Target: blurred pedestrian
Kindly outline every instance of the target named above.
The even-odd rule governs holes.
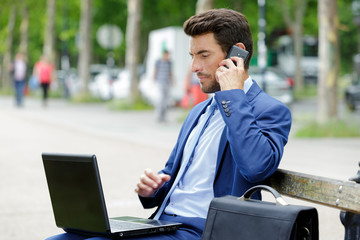
[[[182,100],[181,105],[184,109],[190,108],[207,99],[208,99],[208,94],[205,93],[201,91],[200,84],[199,80],[196,74],[196,73],[191,71],[191,66],[190,66],[187,74],[185,80],[185,94]]]
[[[21,53],[17,53],[13,64],[12,66],[13,78],[15,93],[16,106],[18,107],[22,107],[23,105],[23,100],[25,87],[26,81],[26,75],[27,67],[24,55]]]
[[[46,108],[47,104],[48,94],[50,85],[53,80],[54,82],[54,70],[55,70],[54,66],[51,62],[46,56],[42,56],[38,62],[37,61],[34,67],[34,71],[33,76],[34,74],[37,78],[39,82],[42,89],[43,97],[43,104]]]
[[[154,80],[156,83],[158,87],[160,93],[160,97],[158,102],[156,105],[157,118],[159,122],[166,122],[166,114],[169,102],[169,96],[170,88],[172,84],[172,63],[169,58],[169,53],[166,49],[165,51],[164,49],[162,58],[156,61],[155,65]]]

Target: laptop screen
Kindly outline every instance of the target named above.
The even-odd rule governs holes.
[[[70,156],[54,154],[50,154],[42,153],[43,161],[55,219],[57,226],[63,228],[70,228],[81,229],[93,232],[109,232],[109,227],[108,218],[103,194],[95,155],[78,155]]]

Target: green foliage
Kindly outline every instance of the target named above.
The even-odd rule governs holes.
[[[308,137],[309,138],[321,138],[332,137],[336,138],[353,137],[360,137],[360,129],[359,124],[354,124],[343,121],[337,120],[333,120],[335,121],[330,121],[324,124],[320,124],[315,121],[312,121],[308,123],[303,127],[296,132],[295,137],[302,138]]]
[[[112,110],[116,111],[120,111],[139,110],[152,110],[153,108],[154,107],[141,99],[139,99],[133,102],[133,103],[128,100],[122,99],[124,100],[113,100],[108,103],[108,107]]]
[[[354,23],[354,17],[352,13],[351,6],[352,0],[344,0],[342,1],[338,1],[338,6],[339,6],[338,10],[339,20],[340,25],[339,28],[340,48],[341,60],[341,72],[346,73],[352,72],[353,65],[352,61],[354,54],[358,53],[359,49],[358,50],[357,42],[359,37],[358,33],[360,29],[357,28]]]
[[[318,0],[307,0],[308,3],[304,19],[304,22],[303,31],[305,35],[317,36],[318,34],[318,9],[317,11],[318,4]]]
[[[42,54],[44,37],[45,33],[44,32],[46,21],[46,0],[42,0],[36,1],[37,0],[28,1],[29,15],[29,31],[28,54],[28,58],[29,68],[32,68],[35,62],[39,60]],[[20,32],[15,32],[18,34]]]
[[[14,95],[14,93],[13,89],[9,88],[11,89],[2,89],[4,88],[0,89],[0,95],[3,96],[9,96]]]
[[[116,25],[120,28],[123,33],[123,41],[119,47],[111,51],[114,55],[114,59],[116,59],[116,64],[119,66],[124,66],[125,62],[125,37],[127,17],[127,0],[109,0],[105,1],[101,0],[95,0],[93,5],[93,47],[94,45],[93,53],[94,63],[100,63],[105,64],[109,50],[103,49],[98,43],[96,39],[96,33],[99,28],[104,24],[112,24]]]
[[[55,89],[57,90],[50,89],[49,94],[49,96],[50,98],[59,99],[63,98],[63,94],[62,89]]]
[[[294,97],[297,101],[298,100],[309,98],[313,98],[317,96],[317,86],[315,85],[306,85],[302,90],[294,89]]]
[[[143,6],[141,26],[141,36],[142,42],[140,47],[141,55],[141,59],[145,59],[146,53],[147,52],[148,38],[149,33],[153,30],[170,26],[182,26],[184,22],[191,16],[195,14],[196,0],[192,0],[182,1],[178,0],[174,1],[162,0],[163,1],[155,0],[143,0]]]
[[[70,102],[75,103],[102,103],[105,101],[99,98],[95,97],[87,93],[81,93],[83,94],[78,94],[70,98]]]
[[[143,5],[141,25],[141,53],[140,62],[146,58],[148,35],[152,30],[169,26],[182,26],[183,22],[195,13],[197,0],[182,1],[178,0],[171,1],[165,0],[143,0]],[[119,25],[124,34],[123,44],[113,51],[117,66],[124,66],[126,45],[125,38],[127,15],[127,0],[93,0],[93,26],[92,30],[93,40],[93,63],[105,63],[107,58],[108,50],[102,49],[96,41],[96,32],[101,25],[108,23]],[[55,21],[57,67],[59,67],[61,52],[69,52],[71,65],[76,68],[78,53],[76,41],[79,28],[80,8],[80,0],[63,0],[57,1]],[[339,32],[340,38],[342,72],[348,72],[352,70],[352,58],[357,48],[358,34],[354,34],[359,30],[354,23],[351,8],[352,0],[338,1],[338,11],[340,26]],[[39,58],[42,52],[46,15],[46,6],[47,0],[25,0],[29,10],[30,25],[29,30],[29,63],[30,69]],[[20,0],[2,0],[0,12],[0,60],[6,48],[5,41],[7,34],[6,28],[11,7],[14,3],[17,7],[17,18],[13,41],[13,54],[18,50],[20,37],[21,7]],[[223,0],[214,0],[215,8],[231,8],[243,12],[247,17],[253,33],[255,52],[257,47],[258,19],[259,12],[257,1]],[[266,1],[267,34],[266,38],[269,49],[273,46],[278,35],[287,31],[282,15],[280,1]],[[317,8],[318,0],[308,0],[308,5],[304,21],[304,34],[317,36],[318,32]],[[293,0],[286,0],[289,7],[293,7]]]

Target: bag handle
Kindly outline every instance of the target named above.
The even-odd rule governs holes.
[[[252,194],[260,190],[265,190],[269,192],[275,197],[276,203],[278,205],[286,206],[288,204],[275,189],[266,185],[257,185],[247,190],[242,197],[239,198],[239,200],[249,201],[252,195]]]

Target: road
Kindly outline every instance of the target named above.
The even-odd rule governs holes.
[[[8,97],[0,97],[0,221],[0,240],[18,240],[22,239],[37,240],[62,232],[55,224],[41,159],[41,152],[93,153],[97,155],[109,216],[133,215],[147,218],[153,210],[143,210],[133,189],[144,169],[150,167],[156,170],[161,168],[167,159],[176,140],[181,124],[178,120],[185,114],[182,110],[174,109],[170,110],[170,120],[168,124],[157,124],[153,111],[129,112],[113,112],[108,110],[105,104],[72,104],[62,100],[51,100],[48,108],[43,108],[39,99],[27,99],[25,107],[21,109],[15,108],[12,99]],[[292,134],[298,126],[297,119],[302,116],[314,114],[314,103],[302,102],[292,106],[294,121],[293,129],[280,167],[291,170],[346,180],[357,172],[360,159],[360,139],[295,139]],[[339,211],[325,207],[317,206],[320,217],[320,239],[343,239],[344,231],[339,219]],[[307,203],[286,198],[291,203],[307,205]],[[353,118],[358,119],[360,114],[356,111]]]

